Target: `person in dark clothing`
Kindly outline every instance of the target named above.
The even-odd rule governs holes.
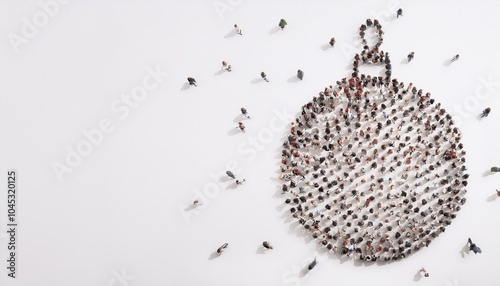
[[[457,61],[459,59],[460,55],[458,54],[454,56],[451,60],[451,62]]]
[[[315,257],[314,261],[309,264],[308,269],[309,270],[311,270],[316,266],[317,262],[316,258]]]
[[[397,11],[397,18],[400,18],[398,17],[403,16],[403,11],[400,7]]]
[[[228,244],[229,243],[224,243],[222,246],[217,249],[217,253],[220,255],[221,255],[223,251],[227,248]]]
[[[304,72],[303,71],[299,69],[297,72],[297,77],[301,80],[303,80]]]
[[[414,56],[414,52],[410,52],[412,53],[408,54],[407,59],[408,57],[408,61],[409,63],[412,59],[413,61]]]
[[[267,241],[264,241],[262,245],[263,245],[264,248],[269,249],[273,249],[272,245]]]
[[[249,120],[250,118],[250,116],[248,114],[246,109],[242,107],[241,110],[242,115],[248,118]]]
[[[195,79],[191,77],[188,77],[187,79],[189,83],[189,85],[192,85],[197,86],[197,83]]]
[[[487,117],[491,111],[491,108],[487,107],[489,108],[484,109],[481,114],[481,117]]]
[[[266,80],[264,81],[269,82],[267,78],[267,74],[266,76],[265,72],[261,72],[261,74],[260,74],[263,80]]]
[[[332,37],[329,42],[329,44],[333,47],[335,43],[336,42],[334,37]]]
[[[284,28],[287,24],[286,20],[285,19],[281,19],[279,23],[279,27],[283,30]]]
[[[226,61],[222,61],[222,69],[224,69],[228,71],[229,72],[231,72],[232,69],[230,63],[229,65]]]
[[[233,179],[235,179],[235,175],[230,171],[227,171],[226,174]]]
[[[481,249],[475,244],[472,242],[470,238],[468,238],[469,250],[475,253],[475,254],[480,253],[482,253]]]
[[[241,131],[245,132],[245,126],[242,122],[238,122],[238,127],[235,128],[242,130]]]

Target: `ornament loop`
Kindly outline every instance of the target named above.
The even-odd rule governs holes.
[[[358,68],[360,64],[385,64],[385,71],[386,79],[390,79],[392,74],[392,65],[391,65],[388,53],[384,53],[380,48],[380,47],[383,42],[383,36],[384,32],[381,25],[377,19],[372,20],[367,18],[366,24],[362,24],[359,29],[359,34],[362,40],[363,48],[360,54],[355,55],[353,63],[354,77],[358,76],[359,71]],[[367,42],[366,37],[367,32],[368,28],[376,29],[376,36],[377,41],[374,47],[370,47]]]

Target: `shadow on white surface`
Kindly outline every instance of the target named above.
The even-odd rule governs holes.
[[[468,243],[466,243],[459,252],[462,258],[465,258],[465,255],[470,253],[470,249],[469,248]]]
[[[230,136],[232,136],[240,133],[244,133],[244,131],[242,131],[239,129],[235,127],[234,127],[230,129],[227,134]]]
[[[324,52],[325,51],[330,50],[328,49],[332,49],[335,47],[333,47],[328,43],[324,44],[321,46],[321,48]]]
[[[291,77],[286,81],[290,83],[295,83],[299,81],[301,81],[296,77],[298,76],[296,76],[295,75]]]
[[[182,85],[181,91],[184,91],[190,88],[191,86],[190,87],[189,83],[184,83],[183,87]]]
[[[250,81],[251,84],[256,84],[261,82],[265,82],[266,81],[261,78],[256,78]]]
[[[487,198],[487,202],[491,202],[495,201],[498,197],[498,196],[497,194],[493,194]]]
[[[237,34],[235,30],[233,28],[231,31],[224,36],[224,38],[230,38],[236,35]]]
[[[215,250],[214,253],[213,251],[209,257],[209,260],[212,260],[219,257],[220,256]]]
[[[280,31],[281,29],[280,27],[276,26],[272,28],[269,32],[270,35],[272,35]]]
[[[226,71],[224,69],[220,69],[220,70],[213,74],[216,75],[220,75],[224,73]]]

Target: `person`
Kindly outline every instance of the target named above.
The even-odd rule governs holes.
[[[222,61],[222,69],[224,69],[230,72],[231,70],[231,65],[229,65],[226,61]]]
[[[408,57],[408,62],[410,62],[414,57],[414,52],[410,52],[412,53],[408,54],[407,59]]]
[[[191,77],[188,77],[187,79],[189,83],[189,85],[192,85],[197,86],[197,83],[195,79]]]
[[[454,56],[451,60],[451,62],[457,61],[459,59],[460,55],[458,54]]]
[[[336,42],[334,37],[332,37],[329,42],[329,43],[333,48],[335,43]]]
[[[235,179],[235,175],[230,171],[226,171],[226,174],[233,179]]]
[[[240,181],[238,180],[236,180],[236,185],[238,186],[243,184],[246,180],[247,179],[244,179]]]
[[[247,110],[246,109],[242,107],[241,110],[242,115],[248,118],[248,119],[252,118],[247,114]]]
[[[237,24],[234,24],[234,27],[237,34],[242,35],[242,31]]]
[[[419,272],[420,272],[421,275],[425,277],[429,277],[429,274],[424,267],[422,267]]]
[[[238,128],[242,131],[245,132],[245,126],[242,122],[238,122],[238,127],[235,128],[239,129]]]
[[[311,270],[316,266],[317,262],[316,258],[315,257],[314,261],[309,264],[308,269],[309,270]]]
[[[283,30],[284,28],[287,24],[286,20],[285,19],[281,19],[279,23],[279,27]]]
[[[193,204],[195,207],[203,204],[202,202],[197,199],[193,201]]]
[[[485,109],[482,111],[481,117],[487,117],[491,111],[491,108],[489,107]]]
[[[499,196],[500,198],[500,191],[497,189],[496,188],[497,196]]]
[[[228,247],[228,243],[224,243],[222,246],[217,249],[217,252],[220,256],[224,250]]]
[[[297,72],[297,77],[301,80],[303,80],[304,72],[303,71],[299,69]]]
[[[480,253],[482,253],[481,249],[475,244],[472,242],[470,238],[468,238],[469,250],[475,253],[475,254]]]
[[[260,74],[264,81],[265,80],[267,82],[269,82],[267,78],[267,74],[266,76],[265,72],[261,72],[261,74]]]
[[[273,249],[272,245],[267,241],[264,241],[262,244],[264,248],[269,249]]]
[[[397,18],[400,18],[398,17],[403,16],[403,11],[400,7],[397,11]]]

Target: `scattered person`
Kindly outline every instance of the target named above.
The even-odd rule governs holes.
[[[333,48],[336,41],[334,37],[332,37],[329,42],[329,43]]]
[[[397,11],[397,18],[400,18],[398,17],[403,16],[403,11],[400,7]]]
[[[230,171],[226,171],[226,174],[233,179],[235,179],[235,175]]]
[[[459,59],[460,55],[458,54],[454,56],[451,60],[451,62],[457,61]]]
[[[197,199],[193,201],[193,205],[196,206],[194,207],[202,205],[203,203]]]
[[[238,180],[236,180],[236,185],[238,186],[243,184],[246,180],[247,179],[244,179],[240,181]]]
[[[424,277],[429,277],[429,274],[424,267],[422,267],[419,272],[420,272],[420,274]]]
[[[252,119],[251,118],[248,114],[246,109],[242,107],[241,110],[242,115],[248,118],[248,119]]]
[[[242,35],[242,31],[240,27],[236,24],[234,24],[234,27],[237,34]]]
[[[267,241],[264,241],[262,245],[263,245],[264,248],[269,249],[273,249],[272,245]]]
[[[304,72],[303,71],[299,69],[297,72],[297,77],[301,80],[303,80]]]
[[[228,247],[228,243],[224,243],[222,246],[217,249],[217,252],[220,256],[224,250]]]
[[[197,86],[197,83],[195,79],[191,77],[189,77],[187,78],[189,85],[192,85]]]
[[[245,126],[242,122],[238,122],[238,127],[235,128],[242,130],[241,131],[245,132]]]
[[[481,118],[482,116],[483,118],[488,116],[491,111],[491,108],[489,107],[485,109],[484,109],[481,114]]]
[[[260,74],[263,80],[266,80],[264,81],[269,82],[267,78],[267,74],[266,76],[265,72],[261,72],[261,74]]]
[[[316,258],[315,257],[314,261],[309,264],[308,269],[309,270],[311,270],[316,266],[317,262]]]
[[[287,24],[287,23],[285,19],[281,19],[279,23],[279,27],[283,30]]]
[[[475,244],[472,242],[470,238],[468,238],[468,242],[470,251],[474,252],[475,254],[479,253],[482,253],[481,249]]]
[[[414,56],[414,52],[410,52],[412,53],[408,54],[407,59],[408,57],[408,61],[409,63],[412,59],[413,61]]]
[[[497,189],[496,188],[497,196],[499,196],[500,198],[500,191]]]
[[[222,61],[222,69],[224,69],[228,71],[229,72],[231,72],[231,65],[229,65],[226,61]]]

